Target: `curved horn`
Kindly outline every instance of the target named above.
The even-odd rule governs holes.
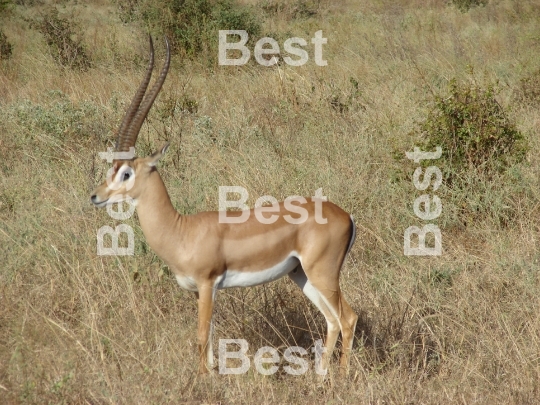
[[[160,75],[151,89],[145,96],[143,101],[134,118],[131,122],[127,131],[126,135],[122,140],[120,147],[125,149],[120,149],[124,151],[129,150],[129,147],[135,145],[140,129],[152,105],[164,82],[167,75],[170,63],[170,46],[167,38],[165,38],[167,53],[165,62],[161,70]]]
[[[138,110],[151,78],[154,62],[154,51],[152,38],[149,34],[150,50],[149,62],[145,76],[138,89],[125,115],[118,131],[118,135],[115,150],[119,152],[129,151],[129,146],[125,147],[126,143],[126,132]]]

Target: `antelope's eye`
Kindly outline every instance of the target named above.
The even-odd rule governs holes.
[[[126,172],[125,174],[124,172],[123,181],[125,181],[129,180],[130,176],[130,172]]]

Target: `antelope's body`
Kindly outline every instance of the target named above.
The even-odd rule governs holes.
[[[339,284],[339,276],[342,264],[355,239],[355,226],[350,215],[331,202],[319,202],[324,223],[316,219],[316,201],[310,200],[300,206],[308,212],[307,220],[294,224],[285,219],[290,213],[279,203],[278,219],[272,223],[261,223],[252,211],[247,220],[241,223],[221,223],[218,212],[202,212],[194,215],[182,216],[173,207],[164,184],[155,166],[167,149],[167,145],[149,157],[115,161],[111,177],[94,191],[91,200],[98,207],[123,201],[129,197],[136,201],[136,207],[141,227],[149,245],[170,268],[182,288],[196,293],[199,307],[198,338],[200,357],[200,371],[205,372],[213,367],[211,324],[213,305],[216,291],[223,288],[253,286],[266,283],[287,275],[297,284],[326,318],[328,331],[322,365],[326,369],[340,331],[344,337],[340,365],[347,369],[355,331],[357,316],[342,296]],[[120,128],[116,151],[124,152],[134,145],[141,125],[166,76],[169,64],[170,53],[156,84],[139,107],[150,78],[153,65],[153,51],[151,43],[151,61],[145,77],[125,117],[131,116],[132,122],[124,121]],[[240,213],[227,213],[231,217]]]

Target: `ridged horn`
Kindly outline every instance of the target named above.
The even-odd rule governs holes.
[[[150,34],[149,36],[150,50],[149,61],[145,76],[132,100],[132,101],[122,121],[118,133],[115,150],[121,152],[129,151],[129,146],[127,146],[126,138],[126,134],[130,124],[135,116],[138,110],[147,88],[151,78],[154,64],[154,51],[152,38]]]
[[[170,46],[167,38],[165,38],[167,54],[166,55],[166,59],[159,76],[155,83],[148,93],[144,97],[144,99],[140,105],[129,125],[125,135],[120,140],[117,150],[120,151],[129,151],[130,147],[135,145],[141,127],[147,115],[165,80],[169,69],[170,61]]]

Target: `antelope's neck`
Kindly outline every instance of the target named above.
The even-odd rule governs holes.
[[[137,201],[137,211],[141,227],[147,241],[156,254],[169,264],[174,261],[175,251],[180,247],[178,242],[182,241],[181,234],[181,230],[182,216],[174,209],[165,186],[160,176],[157,171],[153,171],[150,175],[149,181],[144,191]],[[171,239],[177,241],[174,247],[170,243]]]

